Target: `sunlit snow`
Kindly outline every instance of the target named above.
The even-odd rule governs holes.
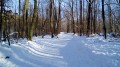
[[[33,41],[29,41],[26,39],[19,39],[19,41],[16,45],[16,43],[10,45],[12,46],[8,47],[6,44],[0,43],[0,67],[120,67],[120,39],[116,38],[109,38],[105,40],[102,36],[97,35],[89,36],[91,37],[82,36],[78,36],[71,33],[67,33],[61,32],[58,36],[54,38],[50,38],[50,36],[48,35],[43,38],[41,36],[35,37],[33,37]],[[6,56],[8,56],[11,58],[6,59]]]

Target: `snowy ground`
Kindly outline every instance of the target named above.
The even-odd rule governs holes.
[[[0,67],[120,67],[120,40],[118,39],[112,38],[108,38],[106,41],[103,37],[99,36],[95,35],[97,36],[89,37],[89,38],[84,36],[78,37],[80,36],[74,35],[69,33],[69,34],[62,33],[57,36],[60,38],[50,38],[50,36],[44,36],[46,37],[42,39],[41,37],[35,37],[34,36],[33,41],[28,41],[25,39],[20,39],[18,44],[12,44],[9,48],[5,45],[0,44]],[[10,57],[6,59],[6,56],[8,56]]]

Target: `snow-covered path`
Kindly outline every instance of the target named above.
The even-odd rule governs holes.
[[[0,56],[2,57],[0,59],[4,59],[2,60],[0,60],[0,67],[67,67],[67,63],[65,62],[63,57],[60,52],[60,49],[66,46],[68,42],[69,42],[71,38],[67,38],[63,39],[53,38],[54,39],[47,37],[43,39],[40,37],[35,37],[34,36],[33,41],[27,41],[26,39],[24,40],[19,40],[19,43],[17,44],[12,44],[10,48],[0,46],[1,50],[0,52],[1,52]],[[2,58],[6,56],[11,56],[9,57],[11,58],[7,59]],[[3,62],[4,60],[4,64]],[[3,54],[5,55],[2,55]]]
[[[73,38],[72,38],[70,42],[69,42],[67,46],[62,49],[62,55],[64,56],[64,60],[66,60],[67,64],[68,67],[120,67],[120,56],[118,55],[107,55],[107,53],[105,53],[108,51],[111,49],[111,50],[115,51],[119,51],[119,52],[119,53],[116,53],[117,54],[120,54],[120,49],[120,45],[115,47],[115,46],[111,46],[111,44],[107,43],[108,44],[110,45],[106,47],[106,45],[105,47],[106,43],[101,43],[103,42],[99,43],[99,47],[98,47],[95,46],[98,44],[95,44],[95,43],[91,45],[92,41],[93,40],[92,38],[89,42],[89,39],[83,37],[79,38],[81,37],[75,37]],[[106,52],[104,52],[103,53],[102,55],[101,52],[97,51],[98,50],[100,50],[99,48],[101,47],[107,48],[111,48],[109,49],[107,49],[106,48]],[[105,50],[105,49],[101,49],[102,52],[103,51]],[[118,46],[119,50],[117,50],[116,50]],[[110,54],[115,54],[113,51],[113,53]],[[112,47],[113,47],[115,48],[113,49]],[[95,48],[96,47],[96,50],[94,48]],[[96,41],[95,39],[94,41]],[[90,41],[91,43],[89,43]],[[94,47],[92,48],[90,47]]]
[[[47,36],[44,38],[39,37],[35,37],[34,36],[33,41],[28,41],[25,39],[20,39],[18,44],[12,44],[10,48],[5,47],[1,46],[0,47],[0,67],[120,67],[120,43],[113,40],[112,41],[114,42],[108,42],[112,40],[105,40],[99,37],[92,37],[88,38],[83,36],[84,37],[75,36],[71,34],[61,34],[60,33],[59,38],[51,38],[48,36]],[[10,58],[9,59],[5,59],[5,56],[10,56]]]

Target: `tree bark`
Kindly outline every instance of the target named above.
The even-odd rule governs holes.
[[[30,26],[29,37],[29,38],[27,39],[32,40],[33,33],[34,29],[37,16],[37,0],[34,0],[34,11],[33,15],[32,22]]]
[[[83,14],[82,9],[82,0],[80,0],[80,35],[81,37],[83,28],[82,23],[83,23],[82,20],[82,12]]]
[[[71,11],[72,15],[72,19],[71,17],[72,21],[71,20],[72,27],[72,31],[75,35],[75,28],[74,15],[74,1],[72,0]]]
[[[23,37],[27,37],[28,39],[28,21],[27,23],[28,19],[28,10],[29,0],[25,0],[24,7],[24,8],[23,12],[24,10],[23,15]]]
[[[106,31],[105,18],[104,5],[104,0],[102,0],[102,14],[103,24],[103,28],[104,38],[106,39],[107,38]]]
[[[88,4],[88,8],[87,19],[87,36],[89,36],[90,32],[90,19],[91,15],[90,17],[91,9],[91,0],[89,0]]]
[[[59,0],[59,4],[58,13],[58,24],[57,22],[58,26],[57,24],[58,28],[57,30],[58,30],[57,34],[59,34],[61,31],[61,0]]]

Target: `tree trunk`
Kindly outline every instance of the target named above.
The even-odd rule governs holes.
[[[112,15],[110,3],[110,0],[108,0],[108,12],[109,24],[109,33],[111,33],[113,28],[112,27]]]
[[[59,34],[61,31],[61,0],[59,0],[59,6],[58,10],[59,8],[58,13],[58,20],[57,27],[58,25],[57,29],[58,27],[57,31],[58,30],[57,34]]]
[[[75,28],[74,15],[74,1],[72,0],[71,11],[72,15],[72,19],[71,17],[72,21],[71,23],[72,25],[72,31],[75,35]]]
[[[96,19],[97,15],[96,10],[97,12],[96,8],[97,10],[96,2],[95,0],[94,5],[94,13],[93,26],[93,31],[94,35],[96,32]]]
[[[23,13],[23,37],[28,37],[27,33],[28,35],[28,25],[27,27],[28,23],[27,20],[28,22],[28,10],[29,0],[25,0]]]
[[[32,21],[29,32],[29,38],[27,39],[32,40],[33,33],[34,29],[37,16],[37,0],[34,0],[34,11]]]
[[[87,36],[89,36],[90,32],[90,19],[91,15],[90,17],[91,9],[91,0],[89,0],[88,7],[87,20]]]
[[[106,39],[107,38],[106,31],[105,18],[104,5],[104,0],[102,0],[102,14],[103,24],[103,28],[104,38]]]
[[[80,37],[82,34],[82,29],[83,31],[82,27],[83,29],[82,22],[83,24],[82,19],[82,12],[83,14],[82,9],[82,0],[80,0]]]
[[[21,19],[20,13],[21,15],[21,1],[19,0],[19,20],[18,29],[18,33],[19,37],[21,37],[21,33],[22,31],[21,26],[21,22],[19,21],[21,21],[20,17]]]
[[[54,36],[54,11],[53,13],[54,9],[53,11],[54,4],[54,0],[50,0],[49,11],[50,9],[49,14],[49,18],[50,26],[51,38],[55,37]]]
[[[1,5],[0,17],[0,35],[2,31],[2,20],[3,8],[3,0],[1,0],[1,4],[0,7]]]

